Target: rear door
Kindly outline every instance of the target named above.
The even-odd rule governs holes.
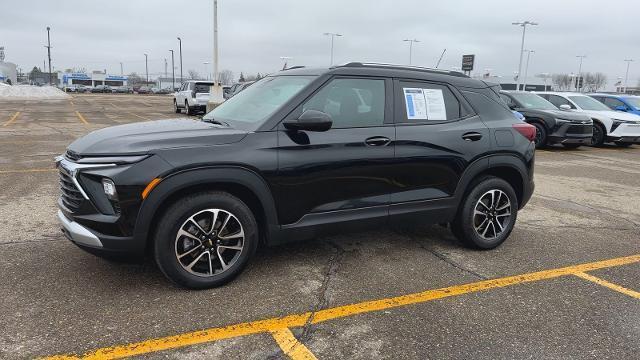
[[[451,198],[464,171],[471,162],[480,157],[490,149],[489,130],[456,89],[446,84],[411,80],[394,80],[395,102],[394,116],[396,131],[396,163],[393,173],[394,191],[391,196],[391,204],[390,214],[395,215],[422,210],[429,210],[433,200]]]

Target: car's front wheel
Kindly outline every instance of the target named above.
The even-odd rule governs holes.
[[[597,123],[594,123],[593,125],[592,146],[602,146],[605,141],[605,137],[606,133],[604,128],[601,124]]]
[[[544,125],[543,125],[539,123],[535,122],[531,124],[534,125],[536,129],[536,131],[535,144],[536,148],[542,148],[546,146],[547,144],[547,131]]]
[[[518,200],[514,190],[509,183],[499,178],[488,176],[477,180],[461,204],[455,219],[451,224],[454,235],[467,246],[480,249],[493,249],[505,241],[509,236],[514,227],[517,218]]]
[[[241,272],[255,252],[258,244],[258,227],[254,216],[249,208],[239,199],[227,193],[221,192],[203,192],[183,198],[170,206],[161,218],[155,235],[154,254],[157,264],[166,277],[178,285],[195,289],[201,289],[219,286],[229,282]]]

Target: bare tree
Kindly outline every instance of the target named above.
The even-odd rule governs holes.
[[[234,75],[232,71],[227,69],[225,69],[218,73],[219,82],[224,85],[229,85],[233,83],[234,79]]]
[[[196,80],[200,79],[200,76],[198,72],[194,70],[188,70],[188,78],[192,80]]]
[[[139,85],[144,83],[145,81],[142,77],[137,74],[138,73],[133,72],[128,75],[127,81],[128,85],[133,86]]]
[[[587,73],[583,75],[584,81],[583,87],[583,91],[588,92],[595,92],[603,88],[607,84],[607,79],[606,75],[600,72],[594,73]]]
[[[556,88],[556,90],[569,90],[571,87],[572,80],[570,75],[568,74],[553,74],[552,79],[552,81]]]

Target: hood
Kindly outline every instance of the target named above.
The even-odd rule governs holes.
[[[624,112],[614,111],[593,111],[583,110],[583,114],[584,113],[594,117],[606,117],[612,119],[626,120],[631,121],[635,121],[640,122],[640,116],[633,114]]]
[[[247,132],[241,130],[219,126],[214,124],[186,119],[174,119],[127,124],[106,128],[92,132],[70,144],[68,149],[82,155],[142,154],[154,150],[181,147],[193,147],[229,144],[239,141],[246,136]]]
[[[551,116],[558,119],[562,119],[566,120],[582,122],[583,121],[590,120],[590,117],[587,115],[582,113],[562,110],[551,110],[529,109],[523,109],[525,108],[517,110],[526,116],[534,116],[538,115],[545,116]]]

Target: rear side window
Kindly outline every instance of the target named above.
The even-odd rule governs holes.
[[[460,118],[466,116],[466,112],[462,109],[461,103],[448,86],[439,84],[420,82],[414,82],[400,81],[398,90],[402,99],[401,103],[403,116],[400,117],[399,122],[404,123],[423,123],[433,121],[442,121],[455,120]]]
[[[616,109],[618,107],[625,107],[626,109],[626,105],[621,101],[614,98],[605,98],[604,100],[604,104],[608,106],[608,107],[612,109]]]
[[[485,120],[490,120],[513,119],[514,117],[513,112],[503,105],[501,100],[496,101],[487,97],[485,95],[469,91],[463,91],[464,96],[468,99],[478,114]]]

